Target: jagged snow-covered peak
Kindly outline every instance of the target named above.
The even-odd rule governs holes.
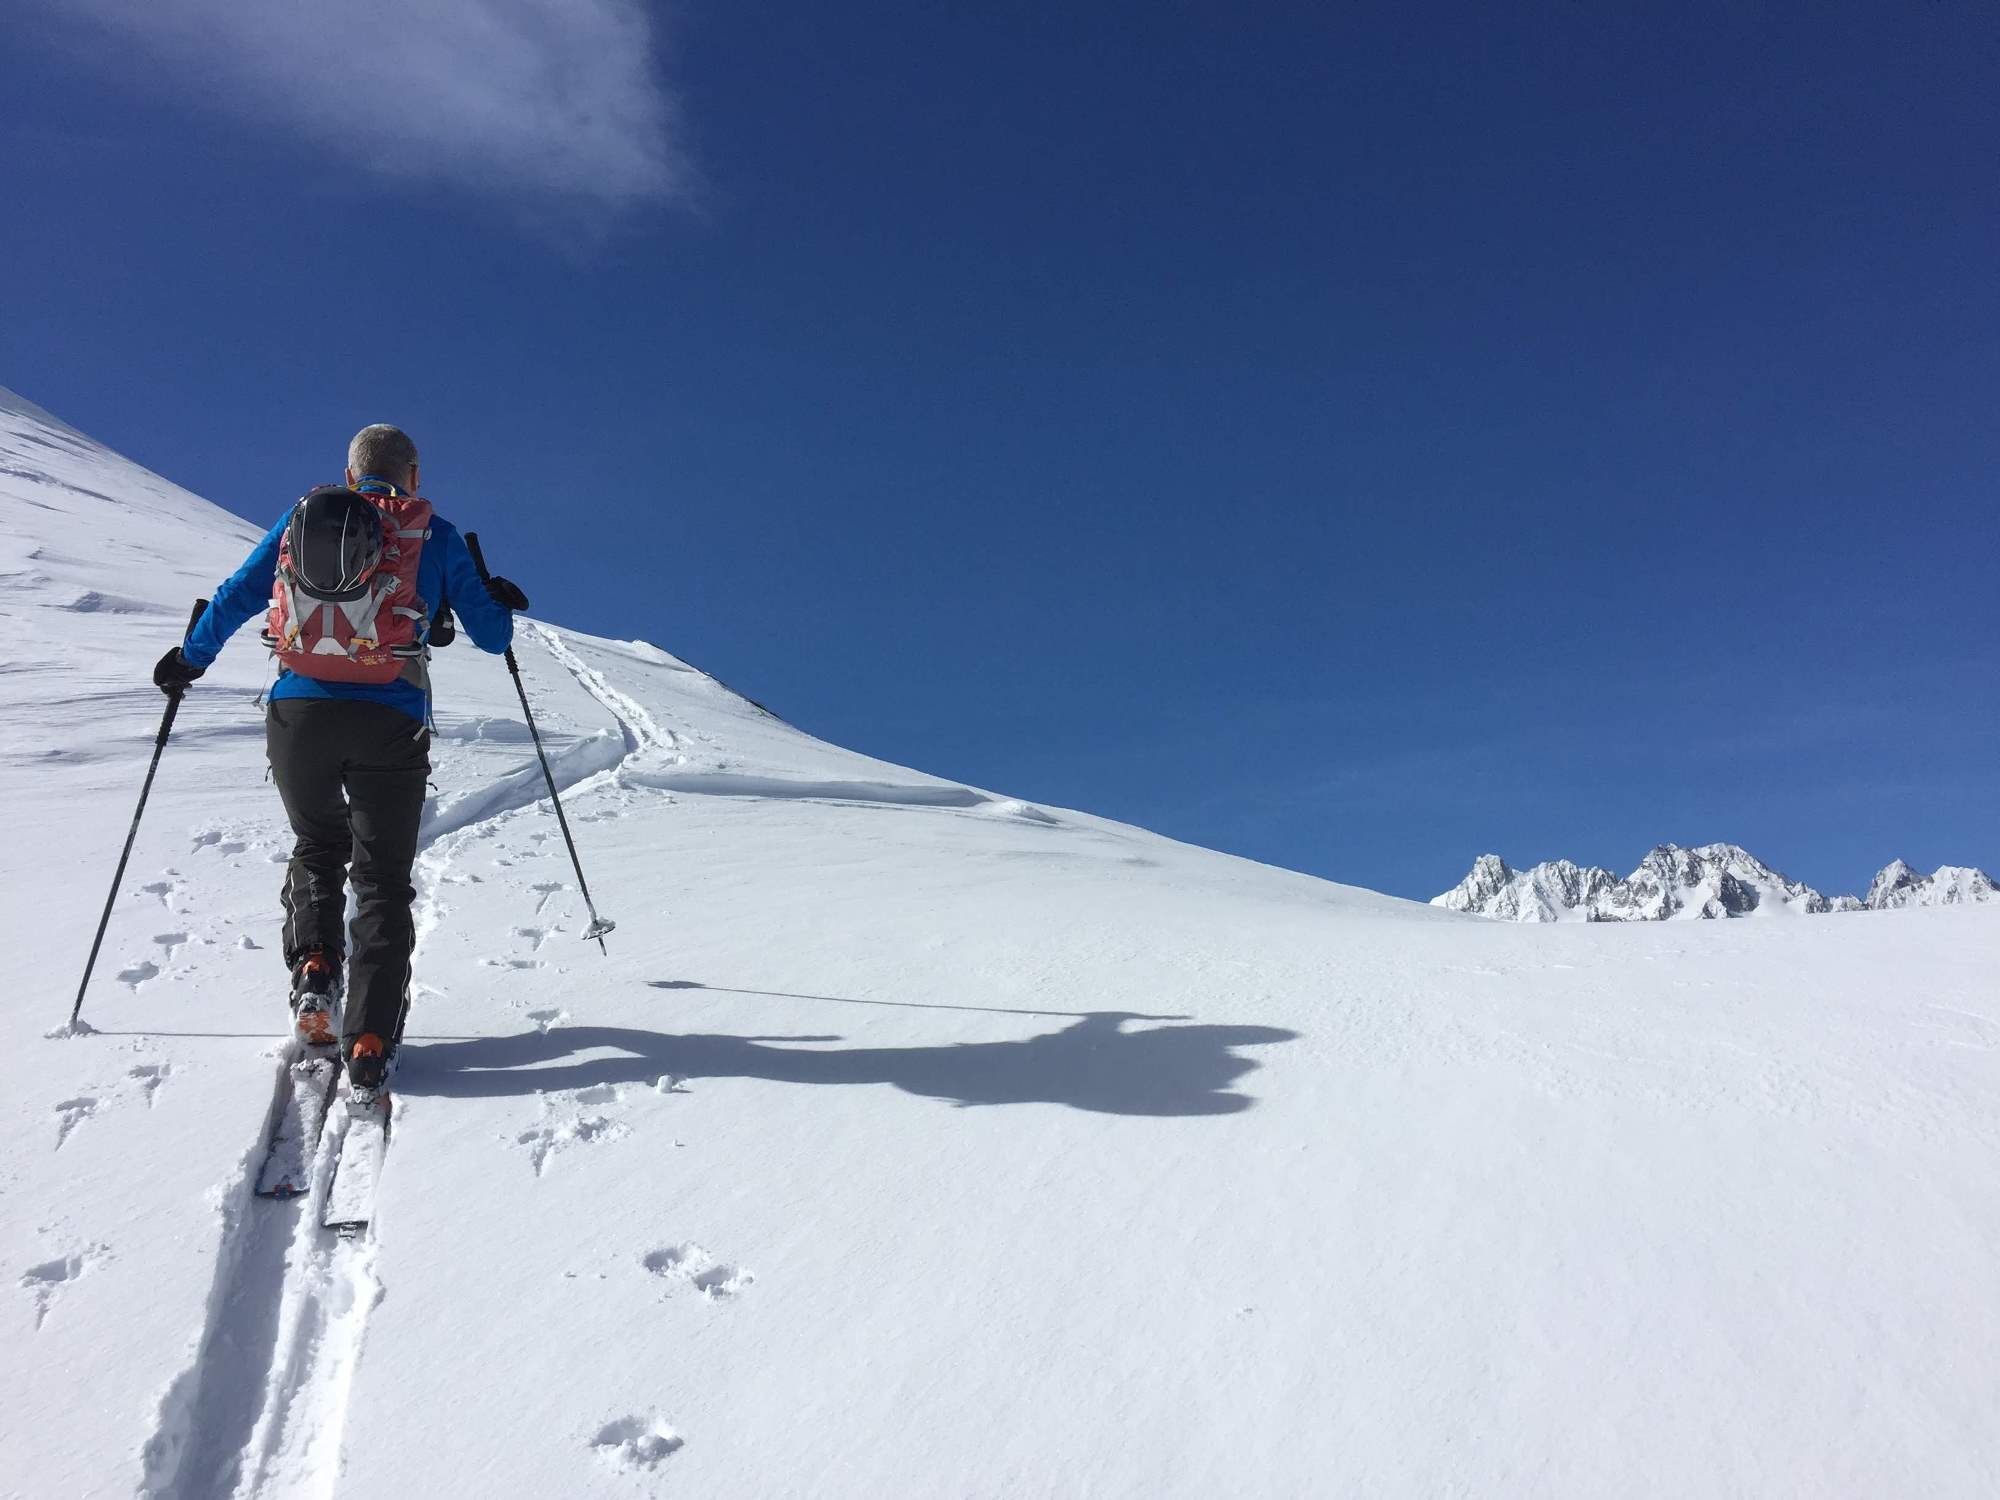
[[[1516,922],[1613,921],[1725,918],[1783,913],[1807,914],[1957,905],[2000,899],[2000,887],[1977,867],[1943,866],[1927,877],[1898,858],[1876,875],[1865,900],[1849,895],[1830,897],[1781,873],[1734,844],[1716,843],[1689,848],[1660,844],[1622,881],[1600,867],[1580,867],[1567,860],[1547,861],[1517,872],[1496,854],[1481,855],[1463,882],[1431,903],[1447,909]]]
[[[1496,855],[1482,855],[1464,882],[1432,903],[1441,907],[1511,921],[1643,921],[1726,918],[1778,914],[1815,914],[1860,908],[1852,896],[1833,899],[1777,871],[1735,844],[1713,843],[1689,849],[1670,843],[1656,846],[1623,881],[1600,867],[1581,868],[1566,859],[1542,863],[1517,873]]]
[[[1831,910],[1830,899],[1810,887],[1787,877],[1734,844],[1713,843],[1688,850],[1672,844],[1657,845],[1610,898],[1608,914],[1622,920],[1737,917],[1782,912],[1817,914]]]
[[[1615,874],[1598,866],[1581,867],[1568,860],[1543,862],[1524,872],[1515,872],[1499,855],[1481,855],[1464,881],[1454,890],[1435,899],[1433,905],[1515,921],[1547,922],[1588,919],[1587,913],[1619,883]]]
[[[1922,875],[1901,859],[1895,859],[1879,872],[1870,886],[1865,904],[1868,909],[1879,910],[1955,905],[2000,899],[2000,887],[1981,869],[1961,866],[1941,866],[1929,876]]]

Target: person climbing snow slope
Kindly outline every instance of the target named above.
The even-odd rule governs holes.
[[[429,768],[431,705],[427,661],[436,623],[455,611],[475,645],[501,655],[512,641],[512,613],[529,602],[506,578],[483,579],[460,533],[419,496],[418,454],[409,436],[394,426],[365,427],[349,445],[344,485],[315,488],[295,504],[220,588],[181,644],[168,650],[155,667],[154,683],[170,694],[201,677],[234,632],[259,611],[268,616],[263,636],[280,668],[267,700],[268,762],[296,839],[281,892],[283,957],[291,973],[290,1004],[299,1041],[317,1049],[334,1044],[344,985],[346,1002],[338,1036],[351,1090],[368,1098],[383,1085],[406,1015],[414,934],[412,873]],[[356,903],[351,935],[344,930],[346,887],[351,876]]]

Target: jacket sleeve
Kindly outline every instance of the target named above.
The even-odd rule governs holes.
[[[501,654],[511,646],[513,635],[513,614],[491,598],[460,532],[448,522],[434,519],[432,543],[441,545],[441,560],[444,571],[445,600],[475,644],[491,654]]]
[[[204,669],[211,666],[234,631],[269,606],[279,548],[290,515],[289,510],[261,541],[235,573],[220,586],[181,647],[184,658],[193,665]]]

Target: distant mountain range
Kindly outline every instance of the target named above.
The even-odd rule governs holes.
[[[1926,876],[1899,859],[1891,862],[1874,879],[1865,898],[1826,895],[1775,870],[1734,844],[1717,843],[1691,848],[1666,843],[1655,847],[1629,876],[1621,879],[1607,869],[1558,859],[1517,872],[1496,854],[1482,855],[1458,887],[1433,899],[1433,905],[1501,920],[1528,922],[1704,919],[1953,905],[1997,899],[2000,889],[1982,870],[1947,865]]]

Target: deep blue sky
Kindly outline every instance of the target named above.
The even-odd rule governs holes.
[[[1654,841],[1731,839],[1824,888],[1856,889],[1889,857],[2000,865],[1994,503],[2000,460],[2000,12],[1980,3],[1773,7],[676,4],[645,47],[558,27],[539,83],[503,86],[451,32],[511,8],[449,0],[420,39],[235,39],[200,18],[139,35],[107,0],[30,0],[0,58],[0,152],[10,213],[0,244],[0,380],[166,475],[262,523],[338,468],[345,436],[369,419],[401,422],[419,439],[430,493],[561,623],[666,645],[825,738],[951,776],[1402,895],[1431,896],[1489,848],[1520,864],[1560,854],[1628,870]],[[625,0],[578,0],[567,14],[619,18]]]

